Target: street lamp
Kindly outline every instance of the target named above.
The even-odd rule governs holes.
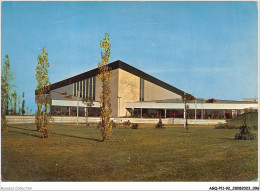
[[[78,90],[77,99],[77,126],[78,124],[78,116],[79,110],[78,112],[79,108],[79,92],[84,92],[82,90]]]
[[[197,117],[197,110],[196,103],[197,99],[195,99],[195,127],[197,123],[196,121]]]

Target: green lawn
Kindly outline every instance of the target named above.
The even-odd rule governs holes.
[[[100,138],[100,133],[95,126],[90,127],[61,124],[55,124],[49,139],[42,139],[40,132],[35,131],[36,127],[31,124],[18,124],[16,125],[9,125],[7,132],[2,135],[2,180],[5,181],[247,181],[256,180],[258,171],[257,140],[234,140],[234,135],[240,130],[236,129],[217,129],[205,127],[191,127],[189,134],[180,126],[172,126],[165,129],[155,129],[154,125],[141,125],[140,129],[135,129],[120,127],[114,128],[110,141],[106,142],[99,142]],[[252,132],[257,134],[257,130]]]

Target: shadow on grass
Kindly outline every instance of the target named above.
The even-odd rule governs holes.
[[[29,133],[25,133],[21,132],[8,130],[8,132],[17,133],[18,134],[22,134],[35,137],[40,138],[42,138],[42,136],[30,134]]]
[[[20,129],[28,131],[39,132],[37,130],[33,130],[19,127],[9,126],[7,127],[11,128]]]
[[[50,133],[52,134],[68,137],[77,138],[89,140],[100,142],[102,142],[102,141],[97,139],[91,138],[81,137],[72,135],[68,135],[59,133]],[[20,132],[14,131],[10,131],[8,132],[13,132],[22,134],[36,137],[41,138],[43,137],[40,136],[27,133]],[[32,130],[18,127],[10,126],[8,127],[10,128],[19,129],[28,131],[39,132],[36,130]]]
[[[238,141],[234,138],[220,138],[219,139],[225,140],[229,140]]]
[[[59,133],[50,133],[53,134],[63,136],[75,138],[77,138],[89,140],[99,142],[101,142],[101,140],[92,138],[81,137],[72,135],[68,135]]]

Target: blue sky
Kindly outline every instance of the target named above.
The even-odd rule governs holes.
[[[49,76],[51,83],[53,83],[97,67],[100,57],[99,41],[104,37],[104,33],[109,33],[111,44],[111,61],[121,60],[180,89],[192,94],[196,97],[235,100],[257,97],[258,87],[257,32],[257,2],[2,2],[2,15],[1,20],[2,24],[1,63],[6,53],[10,58],[11,67],[15,74],[15,84],[20,95],[25,91],[26,105],[35,110],[34,97],[34,91],[36,87],[35,70],[38,56],[43,46],[49,54]]]

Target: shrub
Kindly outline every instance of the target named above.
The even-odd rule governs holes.
[[[130,127],[131,123],[129,120],[127,122],[126,120],[123,124],[125,125],[123,126]]]
[[[222,124],[219,124],[215,125],[215,128],[218,129],[239,129],[240,127],[234,125]]]
[[[251,133],[250,131],[246,132],[244,132],[246,131],[242,132],[242,129],[240,133],[236,133],[235,135],[235,139],[244,140],[255,140],[256,138],[255,134]],[[247,126],[248,130],[249,130],[249,129]]]
[[[112,128],[116,128],[117,126],[117,125],[113,120],[110,122],[112,126]]]
[[[112,122],[111,120],[109,124],[113,127],[111,128],[113,128],[117,127],[117,124],[112,120]],[[98,124],[97,128],[100,129],[101,129],[102,125],[100,120],[100,122]]]
[[[161,118],[159,118],[159,122],[156,124],[156,128],[165,128],[163,123],[162,122]]]
[[[248,116],[248,115],[245,116],[244,125],[240,127],[241,129],[240,133],[236,133],[235,135],[235,139],[244,140],[252,140],[256,139],[256,138],[255,134],[254,134],[250,132],[250,128],[247,126]]]
[[[132,124],[131,128],[134,129],[138,129],[138,126],[140,125],[136,124]]]

